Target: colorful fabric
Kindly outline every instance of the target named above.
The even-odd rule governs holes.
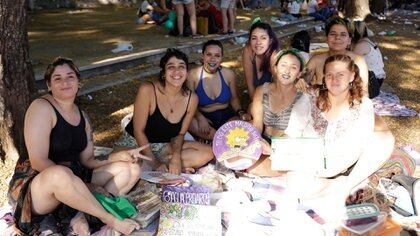
[[[381,90],[380,95],[372,99],[373,104],[375,113],[381,116],[402,116],[407,117],[414,116],[418,116],[418,112],[405,106],[400,104],[400,100],[396,94],[383,92]]]
[[[14,219],[16,231],[24,235],[33,235],[37,233],[40,227],[40,223],[47,215],[40,215],[34,216],[32,212],[30,184],[35,177],[39,172],[33,169],[28,158],[21,158],[18,162],[15,168],[15,172],[9,184],[9,190],[8,194],[9,202],[14,208]],[[60,164],[71,169],[75,175],[76,175],[86,182],[90,182],[89,178],[91,177],[91,170],[84,169],[82,166],[74,166],[75,162],[62,162]],[[52,214],[59,219],[71,217],[76,214],[77,211],[61,203],[54,211]]]
[[[369,178],[370,185],[376,187],[378,184],[380,178],[386,178],[391,179],[391,177],[397,174],[401,174],[411,176],[413,176],[416,166],[414,159],[405,151],[401,148],[395,148],[389,160],[377,171],[372,175]]]

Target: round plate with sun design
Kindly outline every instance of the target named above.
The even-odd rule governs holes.
[[[213,141],[213,151],[216,159],[230,169],[239,170],[247,169],[259,159],[262,152],[262,147],[259,141],[261,137],[259,131],[251,124],[247,122],[238,120],[228,122],[219,128],[216,132]]]

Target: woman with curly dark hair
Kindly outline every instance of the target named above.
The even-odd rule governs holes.
[[[168,171],[174,174],[178,174],[182,171],[189,171],[193,172],[195,168],[201,167],[213,158],[212,150],[210,146],[202,143],[189,141],[184,141],[184,137],[192,120],[197,108],[198,100],[197,95],[186,86],[186,82],[188,73],[188,59],[186,54],[176,49],[168,49],[165,55],[161,58],[160,64],[161,71],[158,80],[153,82],[143,83],[138,90],[134,105],[134,113],[132,121],[126,126],[126,131],[132,135],[129,147],[133,143],[143,146],[150,143],[150,145],[141,152],[154,159],[151,167],[160,171]]]
[[[372,101],[363,95],[363,86],[359,73],[359,69],[350,56],[338,54],[327,58],[323,69],[324,77],[321,85],[315,87],[307,102],[298,103],[291,115],[290,121],[285,133],[290,137],[321,138],[324,145],[324,168],[315,170],[309,163],[301,169],[289,171],[287,176],[290,186],[299,186],[295,188],[300,199],[317,198],[323,196],[334,196],[330,198],[321,198],[327,201],[333,201],[344,206],[345,199],[353,188],[369,177],[384,164],[393,150],[394,138],[388,130],[378,131],[374,129],[375,120]]]

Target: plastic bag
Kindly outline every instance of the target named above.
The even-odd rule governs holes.
[[[136,209],[135,208],[129,201],[126,197],[118,196],[120,197],[107,197],[101,194],[97,193],[94,192],[93,194],[95,197],[106,210],[120,220],[131,217],[137,213]]]

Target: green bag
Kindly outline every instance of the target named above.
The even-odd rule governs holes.
[[[107,197],[101,194],[94,192],[93,195],[107,211],[120,220],[131,217],[137,213],[136,208],[129,202],[127,198],[123,197]]]

